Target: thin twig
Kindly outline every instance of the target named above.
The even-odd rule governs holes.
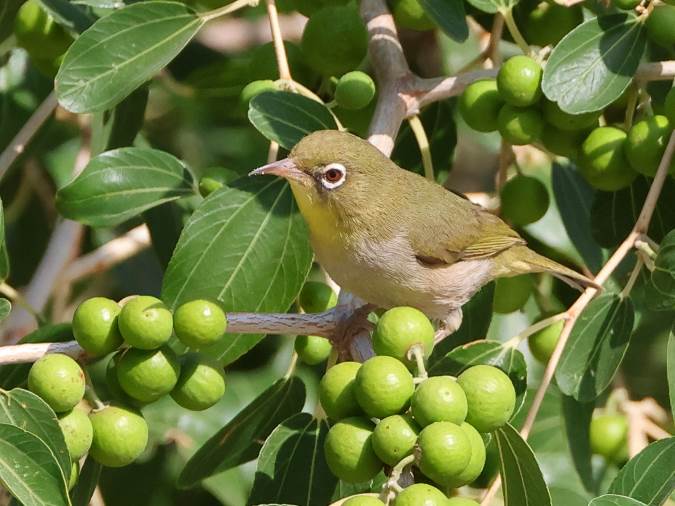
[[[433,165],[429,142],[423,125],[418,115],[415,115],[408,118],[409,124],[414,135],[420,150],[425,177],[431,181],[435,181]]]
[[[531,53],[531,49],[518,28],[514,18],[513,13],[511,7],[501,13],[504,18],[505,23],[512,37],[524,54],[529,56]]]
[[[283,39],[279,22],[275,0],[266,0],[266,6],[276,57],[280,79],[287,80],[292,80],[291,73],[287,57]]]

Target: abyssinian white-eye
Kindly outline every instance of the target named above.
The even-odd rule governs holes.
[[[346,132],[327,130],[315,132],[305,137],[293,148],[288,157],[254,170],[251,175],[278,175],[288,180],[301,213],[308,224],[310,239],[318,261],[340,286],[368,302],[383,308],[402,306],[416,307],[432,318],[441,320],[450,331],[456,329],[461,321],[461,307],[485,284],[498,277],[538,272],[549,272],[575,286],[585,286],[592,282],[588,278],[532,251],[518,234],[499,218],[463,197],[417,174],[400,168],[369,142]]]

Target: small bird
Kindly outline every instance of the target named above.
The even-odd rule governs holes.
[[[496,278],[539,272],[548,272],[576,287],[593,285],[588,278],[529,249],[524,239],[499,218],[465,198],[415,173],[400,168],[370,143],[349,133],[331,130],[310,133],[294,147],[288,157],[256,169],[250,175],[277,175],[288,180],[300,211],[308,225],[310,240],[317,259],[330,276],[342,287],[369,303],[385,308],[410,305],[442,323],[449,334],[461,324],[461,308],[482,286]]]

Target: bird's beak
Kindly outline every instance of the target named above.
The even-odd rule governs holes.
[[[294,161],[290,158],[285,158],[260,167],[250,172],[248,176],[267,175],[274,175],[291,180],[296,180],[301,182],[305,182],[309,176],[304,172],[298,168]]]

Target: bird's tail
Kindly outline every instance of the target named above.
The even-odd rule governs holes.
[[[503,272],[496,271],[496,276],[532,273],[547,272],[560,279],[576,289],[583,290],[588,287],[600,289],[601,287],[588,277],[543,256],[523,245],[519,245],[510,248],[500,253],[496,259],[499,267]]]

